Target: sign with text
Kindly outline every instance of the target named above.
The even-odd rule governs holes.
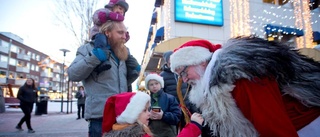
[[[223,26],[223,15],[222,0],[175,0],[175,21],[186,22],[211,25],[219,26]]]

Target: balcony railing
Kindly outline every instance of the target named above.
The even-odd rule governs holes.
[[[60,78],[53,77],[52,80],[53,81],[60,82]]]
[[[39,83],[40,87],[49,88],[50,86],[50,84],[48,83],[40,83],[40,85]]]
[[[10,48],[6,47],[0,46],[0,52],[7,53],[7,55],[9,50],[8,49]]]
[[[53,68],[53,72],[57,73],[61,73],[63,71],[59,70],[61,69]]]
[[[6,83],[6,77],[0,77],[0,83],[2,84]]]
[[[30,69],[27,67],[23,67],[17,66],[16,68],[16,72],[19,72],[30,73]]]
[[[7,68],[8,66],[7,62],[0,62],[0,67],[3,68]]]
[[[40,76],[42,77],[46,77],[50,78],[54,76],[52,75],[54,74],[50,73],[41,72]]]
[[[30,61],[30,56],[25,54],[17,54],[17,58],[20,59],[21,59],[25,60]]]
[[[16,79],[15,81],[15,85],[19,85],[22,86],[26,81],[26,79]]]

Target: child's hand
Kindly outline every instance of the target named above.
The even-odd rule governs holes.
[[[161,109],[160,112],[156,112],[152,110],[151,109],[150,115],[150,119],[155,120],[161,120],[163,115],[163,111]]]
[[[191,121],[197,122],[198,124],[202,125],[204,120],[201,114],[197,113],[193,113],[191,117]]]

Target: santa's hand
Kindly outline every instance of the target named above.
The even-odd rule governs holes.
[[[191,117],[191,121],[197,122],[199,125],[202,125],[204,120],[201,114],[197,113],[193,113]]]

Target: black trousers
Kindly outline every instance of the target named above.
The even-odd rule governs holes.
[[[82,118],[84,118],[85,106],[85,104],[80,104],[76,105],[78,106],[78,112],[77,113],[79,119],[80,117],[80,112],[82,109]]]
[[[24,114],[24,116],[23,116],[18,124],[18,125],[20,128],[25,121],[28,129],[33,130],[31,126],[31,115],[33,108],[33,104],[35,103],[24,102],[20,102],[20,107],[22,110]]]

